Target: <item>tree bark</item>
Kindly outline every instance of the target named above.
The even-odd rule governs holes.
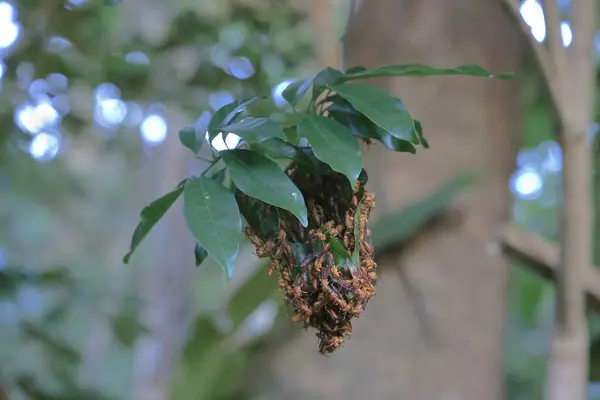
[[[379,146],[371,146],[364,151],[370,189],[378,195],[375,219],[413,203],[465,170],[480,172],[485,177],[479,187],[461,200],[460,208],[464,214],[462,225],[451,231],[436,232],[403,253],[398,263],[381,263],[377,294],[355,326],[352,338],[340,351],[325,359],[316,352],[316,339],[309,331],[278,351],[267,372],[270,393],[274,398],[419,399],[499,399],[503,397],[502,372],[503,328],[508,271],[506,263],[498,256],[491,255],[487,248],[499,224],[508,220],[511,203],[507,180],[513,171],[520,127],[518,81],[502,82],[464,77],[436,77],[432,78],[393,78],[368,82],[385,88],[404,100],[409,110],[422,124],[432,149],[420,151],[416,156],[393,153]],[[373,67],[396,63],[422,62],[442,68],[474,62],[496,72],[518,71],[521,56],[519,35],[498,1],[418,0],[364,0],[347,33],[344,58],[346,67],[357,65]],[[424,336],[415,309],[397,273],[392,268],[400,269],[425,299],[424,310],[431,336]]]

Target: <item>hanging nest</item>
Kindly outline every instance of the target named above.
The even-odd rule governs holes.
[[[290,305],[293,312],[291,320],[295,323],[302,323],[305,329],[311,327],[316,328],[320,353],[327,354],[339,348],[352,332],[352,319],[359,316],[375,292],[376,274],[376,264],[373,259],[373,249],[368,241],[371,232],[367,228],[367,221],[371,210],[375,208],[375,196],[365,189],[366,176],[363,172],[352,189],[345,176],[336,172],[318,173],[292,165],[285,171],[302,193],[307,206],[309,223],[307,228],[302,227],[297,218],[289,212],[258,201],[238,192],[238,203],[245,205],[240,209],[250,224],[245,230],[246,235],[256,248],[256,256],[271,259],[269,275],[276,271],[279,275],[279,286],[283,289],[285,302]]]

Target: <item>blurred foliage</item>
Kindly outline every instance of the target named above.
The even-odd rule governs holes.
[[[2,65],[0,107],[0,223],[7,228],[0,232],[0,269],[8,261],[29,266],[25,269],[5,269],[0,276],[0,329],[2,336],[0,347],[0,381],[13,396],[19,392],[35,399],[128,398],[132,383],[133,355],[137,339],[149,333],[139,317],[145,306],[140,299],[140,268],[115,268],[120,260],[114,258],[113,237],[130,220],[128,206],[135,196],[129,188],[145,158],[151,157],[158,143],[146,140],[142,123],[153,114],[167,120],[172,111],[185,113],[192,122],[203,109],[216,109],[227,99],[271,92],[281,81],[310,73],[316,64],[312,55],[312,34],[304,12],[288,3],[271,0],[193,2],[182,0],[166,3],[45,0],[26,0],[13,4],[20,33],[15,45],[0,52]],[[107,350],[97,375],[91,383],[81,376],[87,343],[95,332],[94,320],[106,321],[111,331]],[[60,143],[58,153],[35,158],[28,155],[40,133],[48,134]],[[73,282],[55,286],[53,272],[47,266],[57,263],[68,265],[64,270]],[[220,286],[220,278],[207,273],[194,286],[195,293]],[[126,114],[116,122],[106,116],[107,106],[126,107]],[[34,111],[41,105],[59,113],[29,115],[25,125],[23,110]],[[189,341],[202,341],[210,349],[217,344],[202,338],[205,330],[195,329]],[[199,321],[212,318],[201,312],[207,303],[191,306]],[[206,364],[208,375],[217,376],[224,371],[218,365]],[[238,320],[253,311],[245,306],[241,312],[234,307]],[[219,385],[204,389],[207,398],[216,398],[210,391],[223,389]],[[237,305],[256,304],[234,296]],[[53,371],[60,363],[70,367]],[[227,353],[216,349],[212,356]]]
[[[440,216],[450,207],[457,196],[461,194],[472,185],[477,182],[473,174],[465,174],[454,178],[430,195],[425,197],[420,201],[396,214],[383,216],[372,226],[372,243],[379,251],[383,251],[388,247],[401,243],[409,239],[416,232],[436,217]]]

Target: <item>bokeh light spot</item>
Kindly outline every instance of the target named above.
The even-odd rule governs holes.
[[[511,189],[516,196],[522,199],[529,200],[537,199],[541,194],[543,187],[543,180],[539,172],[532,168],[522,168],[515,173],[511,179]]]
[[[29,153],[36,161],[41,162],[48,162],[55,158],[59,152],[60,146],[60,142],[59,138],[55,135],[50,134],[46,133],[39,133],[30,141],[29,148]]]
[[[251,77],[255,74],[255,69],[253,65],[249,59],[245,57],[236,57],[231,60],[229,64],[229,72],[234,76],[239,79],[247,79]]]
[[[167,135],[167,124],[164,118],[155,114],[153,114],[146,117],[142,122],[140,126],[140,130],[142,137],[144,141],[150,144],[158,144],[164,141]]]

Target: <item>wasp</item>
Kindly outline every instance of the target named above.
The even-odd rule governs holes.
[[[332,329],[327,322],[323,321],[321,323],[321,327],[327,331],[331,332],[332,330]]]
[[[306,292],[303,292],[300,286],[295,286],[291,289],[290,289],[285,293],[297,299],[300,299],[303,295]]]
[[[340,235],[340,231],[337,230],[336,227],[333,226],[334,222],[333,221],[329,221],[326,226],[329,232],[333,237],[337,237]]]
[[[367,241],[362,241],[361,244],[362,244],[365,251],[370,255],[372,255],[374,251],[374,250],[370,243],[366,242]]]
[[[288,248],[289,246],[286,242],[286,233],[283,229],[281,230],[280,230],[277,236],[278,247],[275,253],[275,258],[280,258],[287,246]]]
[[[245,233],[248,238],[255,247],[260,247],[264,246],[264,244],[262,240],[255,234],[254,234],[250,228],[246,227],[244,230]]]
[[[344,327],[344,334],[348,335],[349,337],[352,333],[352,326],[351,322],[348,322]]]
[[[279,267],[279,260],[272,260],[271,265],[268,271],[268,276],[271,276],[275,270]]]
[[[333,266],[331,269],[331,274],[336,280],[340,280],[341,279],[341,275],[337,266]]]
[[[316,203],[315,205],[315,200],[311,198],[307,200],[307,208],[310,214],[310,215],[317,225],[321,225],[321,217],[323,213],[318,211],[323,211],[318,209],[320,208]]]
[[[332,310],[328,308],[325,309],[330,316],[335,320],[339,320],[339,318],[337,314]]]
[[[309,264],[310,264],[318,257],[312,253],[311,253],[305,258],[301,265],[301,268],[307,268]]]
[[[301,314],[295,314],[293,317],[292,315],[291,322],[294,324],[301,322],[306,318]]]
[[[355,315],[355,316],[359,316],[362,312],[364,309],[363,305],[359,304],[356,304],[352,309],[351,313]]]
[[[346,229],[350,231],[353,231],[354,227],[354,217],[353,217],[348,213],[346,213],[345,217],[345,221]]]
[[[313,278],[312,282],[312,286],[315,291],[318,289],[318,282],[317,278]]]
[[[298,309],[303,315],[305,319],[308,317],[309,317],[312,315],[312,311],[309,307],[302,303],[298,305]]]
[[[319,273],[321,272],[323,261],[324,256],[321,255],[315,258],[317,259],[314,262],[314,272],[318,274]]]
[[[317,240],[322,241],[326,241],[327,239],[326,235],[320,231],[316,231],[315,236]]]
[[[347,231],[343,238],[344,247],[347,249],[349,248],[350,242],[349,236],[349,232]]]
[[[262,218],[267,217],[269,209],[269,205],[265,203],[263,203],[261,210]]]
[[[326,277],[322,277],[320,281],[322,289],[323,288],[327,288],[329,287],[329,283]]]

